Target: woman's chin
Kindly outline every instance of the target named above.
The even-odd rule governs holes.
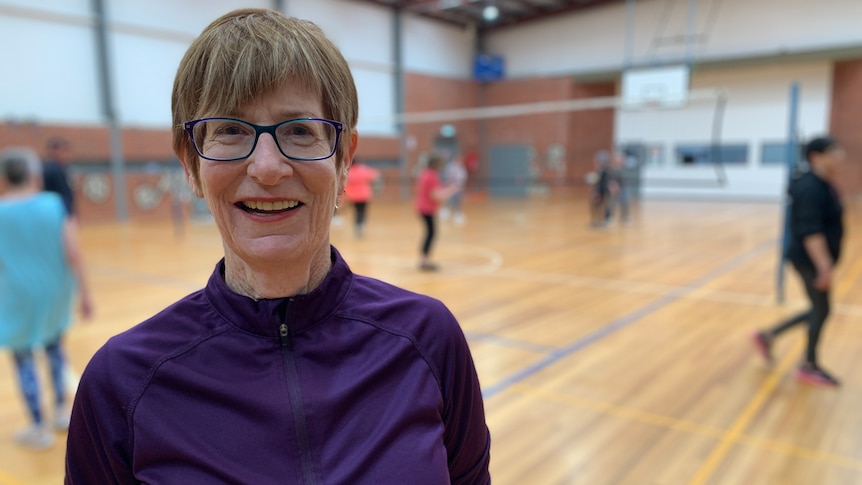
[[[309,257],[319,252],[321,248],[328,249],[328,241],[312,242],[305,238],[299,239],[294,236],[278,235],[280,236],[266,236],[244,241],[235,253],[241,259],[249,263],[256,262],[262,262],[275,263],[279,261],[287,262]]]

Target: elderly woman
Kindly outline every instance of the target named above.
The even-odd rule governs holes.
[[[174,147],[195,193],[206,200],[222,237],[225,254],[203,290],[189,295],[150,319],[111,340],[95,354],[84,373],[74,405],[68,442],[66,483],[211,483],[396,484],[489,483],[489,437],[478,380],[466,340],[455,318],[441,302],[353,273],[329,240],[329,227],[357,145],[357,94],[346,60],[317,26],[270,10],[234,10],[210,24],[189,48],[178,69],[173,92]]]
[[[84,276],[82,257],[77,238],[76,225],[70,222],[62,200],[56,193],[42,192],[41,165],[36,153],[26,148],[10,148],[0,153],[0,187],[5,186],[0,197],[0,307],[0,348],[7,348],[12,351],[22,393],[30,415],[31,425],[14,436],[18,444],[31,449],[49,448],[55,441],[53,430],[63,431],[70,425],[64,374],[66,367],[62,345],[62,338],[71,322],[71,304],[77,284],[82,315],[89,318],[93,305]],[[35,349],[43,349],[47,358],[54,387],[54,404],[50,422],[41,409],[40,386],[34,356]]]

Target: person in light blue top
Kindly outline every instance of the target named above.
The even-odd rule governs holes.
[[[49,360],[55,396],[54,428],[61,431],[68,427],[69,415],[64,376],[65,365],[61,341],[71,322],[71,304],[76,288],[80,299],[80,310],[83,317],[89,318],[92,312],[90,293],[83,275],[83,264],[75,224],[70,221],[60,196],[55,193],[41,191],[41,164],[34,151],[24,148],[10,148],[0,153],[0,230],[0,347],[12,350],[22,393],[31,416],[32,425],[14,436],[18,444],[35,449],[51,447],[55,437],[45,424],[40,407],[39,387],[33,351],[43,348]]]

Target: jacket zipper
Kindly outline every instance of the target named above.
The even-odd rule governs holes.
[[[292,341],[287,323],[287,314],[291,300],[289,300],[279,327],[280,340],[284,364],[288,383],[288,387],[296,432],[296,436],[300,454],[302,471],[305,485],[315,485],[317,481],[310,448],[307,422],[302,401],[300,382],[296,365]]]

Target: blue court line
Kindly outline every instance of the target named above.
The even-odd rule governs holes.
[[[608,336],[659,310],[678,299],[688,294],[710,281],[738,267],[755,256],[768,249],[776,248],[776,241],[772,240],[763,243],[717,268],[710,271],[686,286],[678,288],[638,309],[603,326],[567,346],[551,352],[548,356],[484,389],[482,393],[485,399],[492,397],[513,385],[528,378],[542,370]]]
[[[467,339],[472,341],[493,343],[502,346],[533,352],[544,353],[555,350],[557,348],[552,346],[503,337],[498,335],[484,333],[464,332]]]

